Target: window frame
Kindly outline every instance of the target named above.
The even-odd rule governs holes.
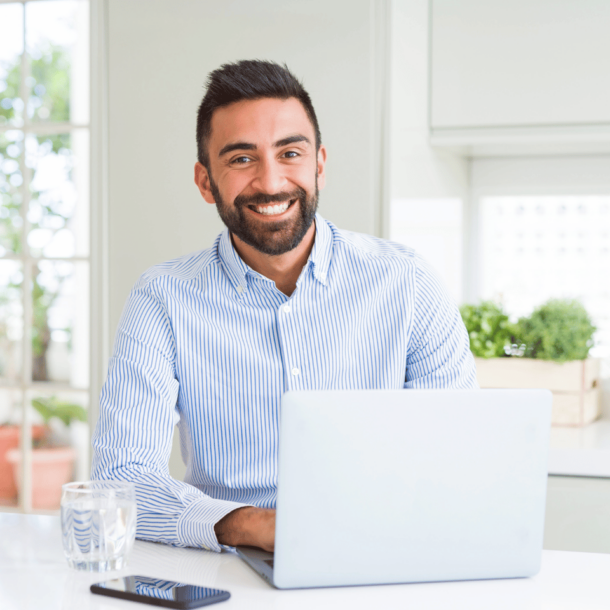
[[[471,198],[467,213],[464,261],[465,266],[464,273],[465,278],[464,295],[465,302],[477,302],[481,297],[481,282],[479,261],[481,254],[482,229],[479,223],[482,200],[488,197],[515,196],[588,196],[597,195],[610,196],[610,155],[573,155],[552,157],[503,157],[472,158],[471,163]],[[588,176],[575,180],[573,176],[563,176],[560,165],[572,161],[577,165],[591,165]],[[606,175],[594,168],[594,162],[601,159],[607,160],[609,170]],[[539,163],[547,166],[547,171],[538,174],[534,171]],[[492,163],[497,166],[490,172],[486,171]],[[488,164],[487,168],[481,168],[482,164]],[[542,177],[549,173],[549,178]]]
[[[610,196],[610,155],[583,155],[480,157],[471,159],[471,195],[465,239],[465,302],[479,302],[481,295],[480,259],[482,234],[479,222],[482,200],[487,197],[506,196],[580,196],[595,195]],[[552,428],[551,433],[549,461],[549,475],[610,477],[610,466],[606,458],[610,453],[606,447],[610,438],[610,412],[608,398],[610,391],[610,379],[602,379],[602,414],[600,419],[582,428]],[[610,359],[605,359],[606,366],[610,365]]]
[[[54,257],[46,256],[32,256],[27,241],[30,226],[27,215],[31,199],[28,187],[32,179],[32,170],[25,164],[25,148],[18,163],[24,180],[21,186],[22,200],[20,209],[22,250],[19,254],[7,253],[1,259],[19,261],[23,266],[23,277],[21,295],[23,311],[23,331],[20,375],[15,381],[2,384],[2,389],[19,391],[21,395],[20,451],[21,455],[20,489],[17,506],[0,506],[0,512],[15,512],[41,514],[55,514],[57,510],[32,509],[32,418],[26,397],[32,390],[48,392],[77,391],[88,393],[90,406],[95,399],[92,372],[94,336],[92,331],[97,310],[93,305],[93,297],[98,298],[99,268],[98,252],[100,247],[98,233],[94,228],[98,214],[94,214],[100,205],[96,189],[100,189],[99,172],[95,165],[99,162],[98,146],[101,130],[92,112],[98,111],[99,103],[94,103],[93,97],[101,98],[99,83],[94,81],[94,69],[98,62],[99,35],[96,15],[102,8],[103,0],[78,0],[89,4],[89,122],[32,123],[26,112],[29,97],[26,81],[30,74],[30,59],[27,52],[26,39],[27,20],[25,6],[34,0],[0,0],[0,4],[23,4],[23,51],[21,57],[20,96],[24,104],[23,125],[19,127],[11,126],[0,126],[0,133],[11,130],[23,132],[24,140],[28,135],[69,134],[76,130],[87,130],[89,137],[89,204],[90,208],[89,233],[89,256]],[[76,389],[67,382],[32,380],[32,296],[33,266],[40,262],[49,260],[75,263],[86,262],[89,268],[89,387]],[[89,406],[89,430],[97,417],[97,409],[94,420]],[[102,77],[96,67],[95,76],[98,82]],[[94,44],[94,30],[96,35]]]

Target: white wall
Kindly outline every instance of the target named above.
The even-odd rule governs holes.
[[[108,0],[109,149],[109,245],[110,333],[114,332],[128,292],[140,274],[153,264],[208,246],[223,227],[214,208],[202,200],[193,182],[193,166],[196,160],[195,135],[196,110],[203,94],[206,75],[224,62],[247,58],[260,58],[286,62],[310,92],[319,118],[323,140],[329,151],[327,188],[321,193],[321,214],[347,229],[371,233],[377,231],[376,223],[379,187],[371,167],[375,149],[372,132],[374,71],[373,6],[372,0],[344,0],[336,1],[260,0],[255,3],[243,0],[221,3],[214,0]]]
[[[97,420],[97,397],[107,369],[107,356],[127,295],[138,277],[151,265],[209,246],[223,227],[214,207],[204,202],[193,182],[193,167],[196,160],[195,126],[197,108],[202,98],[208,73],[226,62],[242,59],[268,59],[284,63],[301,79],[312,98],[328,152],[327,184],[320,197],[320,213],[343,228],[373,234],[381,234],[380,210],[383,139],[380,132],[385,62],[384,55],[386,0],[271,0],[218,2],[211,0],[96,0],[92,6],[93,26],[94,120],[97,145],[93,152],[94,168],[94,259],[93,313],[102,330],[94,329],[100,348],[93,365],[91,421]],[[170,465],[175,476],[183,474],[178,452],[174,451]]]
[[[428,0],[392,0],[391,13],[391,74],[390,89],[391,93],[390,114],[390,195],[392,199],[407,198],[448,198],[452,197],[467,198],[469,185],[469,165],[467,160],[451,152],[433,149],[429,143],[428,95],[429,83],[428,49],[429,41],[429,17]]]
[[[469,160],[450,151],[433,148],[429,142],[429,69],[428,56],[429,34],[429,12],[427,0],[392,0],[391,11],[391,56],[389,153],[391,209],[399,210],[401,200],[419,200],[423,206],[426,199],[445,200],[457,198],[463,202],[464,226],[464,246],[468,245],[469,185],[470,175]],[[412,246],[417,249],[417,240],[410,230],[409,223],[401,222],[400,231],[394,222],[395,231],[391,230],[392,218],[388,217],[385,236],[400,239],[399,233],[411,234]],[[451,273],[451,265],[437,269],[442,276],[444,272]],[[457,296],[464,290],[454,289],[453,293]],[[451,278],[445,278],[445,283],[451,287]],[[429,231],[425,236],[422,231],[421,237],[430,238]],[[440,231],[436,237],[444,238]],[[396,217],[395,222],[403,220]]]

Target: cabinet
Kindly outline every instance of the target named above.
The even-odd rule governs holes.
[[[610,126],[610,3],[599,0],[573,0],[565,2],[548,0],[431,0],[430,85],[431,89],[430,118],[433,133],[449,130],[556,128],[568,128],[573,137],[575,127],[590,131],[595,126]]]
[[[549,476],[548,482],[544,540],[544,548],[548,550],[557,550],[610,553],[610,522],[608,518],[608,506],[610,502],[610,478]]]

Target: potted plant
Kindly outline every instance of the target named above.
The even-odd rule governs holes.
[[[59,507],[61,495],[61,488],[64,483],[69,482],[72,476],[75,453],[74,449],[59,442],[50,424],[55,418],[69,427],[74,420],[86,422],[87,418],[86,411],[82,406],[62,401],[54,397],[32,399],[32,405],[41,416],[44,422],[43,433],[39,438],[33,437],[32,466],[32,507],[40,509],[55,509]],[[21,483],[21,452],[16,447],[8,451],[6,455],[7,461],[12,465],[15,482],[18,490]]]
[[[20,431],[19,426],[7,423],[0,425],[0,500],[4,503],[12,503],[16,496],[17,492],[12,471],[12,467],[6,458],[7,452],[19,446],[19,435]]]
[[[6,505],[15,504],[17,500],[17,489],[14,478],[12,465],[7,461],[7,452],[18,447],[20,439],[20,426],[8,420],[0,425],[0,505]],[[36,425],[32,427],[32,436],[34,440],[42,438],[44,431],[44,426]]]
[[[508,317],[497,304],[490,301],[484,301],[477,305],[465,305],[460,308],[460,312],[468,332],[470,341],[470,348],[475,357],[482,358],[491,358],[505,356],[505,347],[511,344],[512,329]]]
[[[601,413],[600,391],[598,386],[599,370],[599,360],[587,358],[593,343],[592,335],[596,330],[585,308],[577,300],[551,299],[535,310],[530,316],[519,319],[516,324],[509,324],[507,315],[496,305],[485,303],[476,306],[465,306],[460,310],[471,339],[471,349],[475,355],[479,385],[483,388],[549,388],[553,393],[553,425],[582,426],[595,420]],[[478,318],[487,319],[486,323],[477,324]],[[502,321],[494,325],[488,320]],[[499,347],[505,341],[502,354]]]

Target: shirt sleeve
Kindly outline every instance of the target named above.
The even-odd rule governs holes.
[[[411,336],[409,344],[405,382],[405,388],[414,389],[473,389],[478,388],[475,363],[469,344],[469,338],[456,303],[450,297],[436,275],[422,259],[418,258],[415,285],[416,291]]]
[[[170,320],[163,302],[146,286],[136,285],[129,298],[119,325],[107,378],[100,397],[100,413],[92,441],[93,453],[92,480],[109,479],[131,481],[136,485],[137,506],[137,538],[176,545],[221,550],[213,527],[223,516],[245,504],[213,499],[193,486],[171,478],[168,465],[175,423],[179,420],[177,401],[179,386],[175,371],[176,346]]]

